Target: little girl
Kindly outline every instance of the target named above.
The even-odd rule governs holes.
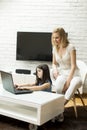
[[[17,85],[17,89],[27,89],[28,90],[29,89],[33,91],[44,91],[51,92],[51,86],[52,82],[50,77],[50,73],[48,65],[44,64],[40,64],[42,65],[38,65],[36,68],[36,74],[35,72],[36,76],[36,80],[35,83],[31,84],[27,84]]]

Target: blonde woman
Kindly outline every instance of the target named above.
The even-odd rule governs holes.
[[[79,70],[77,67],[76,62],[76,50],[73,44],[69,43],[65,30],[62,28],[58,28],[54,30],[52,34],[52,38],[53,54],[52,64],[53,70],[53,76],[55,80],[55,84],[56,90],[57,93],[61,93],[65,94],[65,104],[68,102],[73,95],[76,90],[82,83],[80,75]]]
[[[55,83],[56,93],[63,94],[65,95],[65,105],[68,102],[75,92],[76,90],[82,83],[80,75],[79,70],[76,64],[76,50],[73,44],[69,43],[69,41],[67,37],[67,35],[64,29],[62,28],[58,28],[54,30],[52,34],[52,40],[51,38],[52,42],[53,50],[52,55],[53,53],[52,63],[52,67],[53,69],[52,74],[55,81],[54,81]]]
[[[57,94],[58,93],[64,93],[65,95],[65,105],[69,99],[70,101],[70,99],[73,95],[76,90],[80,85],[82,83],[80,75],[79,70],[76,64],[76,50],[73,44],[70,44],[67,37],[65,30],[62,28],[58,28],[54,30],[52,34],[52,38],[53,54],[52,64],[53,70],[53,76],[55,80],[55,85]]]

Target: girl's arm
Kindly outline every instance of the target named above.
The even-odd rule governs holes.
[[[45,83],[41,85],[37,85],[36,87],[36,85],[32,86],[26,86],[22,87],[18,86],[17,89],[27,89],[28,90],[29,89],[34,91],[38,91],[43,90],[49,88],[51,84],[50,83],[50,82],[46,83]]]
[[[33,86],[37,83],[34,83],[30,84],[24,84],[16,85],[15,84],[16,88],[28,87]]]

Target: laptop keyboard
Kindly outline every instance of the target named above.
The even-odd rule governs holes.
[[[18,94],[31,93],[34,91],[30,90],[20,90],[15,88],[15,93]]]

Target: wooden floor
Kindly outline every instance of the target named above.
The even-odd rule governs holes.
[[[82,103],[79,97],[78,96],[77,94],[76,96],[76,104],[78,105],[82,105]],[[82,94],[84,95],[81,95],[86,106],[87,104],[87,94]],[[73,106],[73,102],[74,101],[70,100],[65,107]]]
[[[0,130],[28,130],[27,126],[25,124],[26,128],[23,126],[24,124],[23,122],[20,122],[21,124],[15,123],[17,121],[15,120],[15,122],[12,122],[12,121],[9,122],[8,120],[8,117],[5,118],[3,119],[3,117],[0,117],[1,118],[1,121],[0,121]],[[83,97],[83,98],[85,105],[87,105],[87,94],[85,94],[81,96]],[[81,103],[80,99],[76,96],[76,105],[82,105],[82,103]],[[73,101],[71,100],[67,104],[65,107],[70,107],[73,106]],[[15,125],[18,124],[18,126]],[[55,130],[55,129],[52,129],[52,130]],[[10,122],[12,122],[11,124]],[[13,123],[13,124],[12,123]]]
[[[82,105],[82,103],[79,97],[76,95],[76,105]],[[87,94],[82,94],[84,95],[81,95],[86,106],[87,104]],[[66,105],[65,107],[69,107],[74,105],[72,100],[70,100]]]

